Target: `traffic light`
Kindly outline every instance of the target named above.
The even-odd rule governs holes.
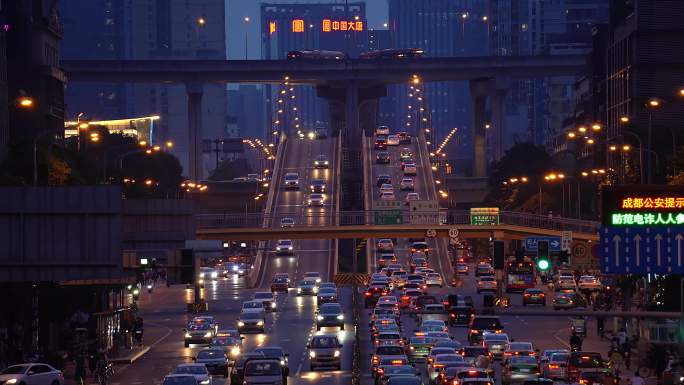
[[[504,251],[504,241],[496,240],[493,244],[493,251],[494,256],[493,261],[493,269],[504,269],[504,258],[505,260]]]
[[[550,267],[549,250],[549,246],[548,241],[544,240],[537,241],[537,260],[536,264],[539,271],[543,272],[547,271]]]

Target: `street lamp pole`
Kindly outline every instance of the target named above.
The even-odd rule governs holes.
[[[647,152],[648,150],[647,159],[647,184],[651,184],[652,177],[651,179],[652,172],[651,168],[652,166],[651,161],[651,157],[650,153],[652,146],[652,111],[649,110],[649,115],[647,135]]]
[[[250,20],[250,18],[246,16],[245,16],[243,20],[245,40],[245,60],[248,60],[248,24]]]

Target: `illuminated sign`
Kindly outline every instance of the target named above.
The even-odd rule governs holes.
[[[470,208],[470,221],[472,225],[495,225],[499,224],[499,208]]]
[[[304,31],[304,20],[302,19],[296,19],[292,20],[292,32],[297,33],[303,33]]]
[[[622,199],[621,206],[622,209],[661,209],[684,208],[684,197],[662,196],[657,196],[655,197],[627,197]]]
[[[663,225],[680,225],[684,224],[684,212],[674,213],[647,212],[645,213],[613,213],[610,218],[610,225],[615,226],[640,226]]]
[[[343,31],[352,31],[359,32],[363,31],[364,27],[363,22],[354,20],[350,21],[345,20],[341,20],[323,19],[322,24],[322,31],[328,33],[326,32]]]
[[[277,30],[277,26],[276,21],[270,21],[269,24],[269,34],[272,34],[276,32]]]

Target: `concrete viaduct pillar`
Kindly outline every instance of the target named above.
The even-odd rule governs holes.
[[[470,92],[472,100],[472,119],[473,157],[473,166],[472,173],[473,177],[480,178],[486,177],[487,173],[486,140],[486,133],[485,129],[486,119],[486,106],[487,98],[490,93],[490,79],[476,79],[470,81]]]
[[[203,178],[202,151],[202,106],[203,84],[199,83],[186,83],[186,90],[188,97],[188,125],[189,139],[188,143],[189,149],[189,168],[188,173],[191,180],[196,181]]]

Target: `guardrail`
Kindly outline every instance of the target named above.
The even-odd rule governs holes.
[[[323,213],[303,211],[296,214],[269,215],[264,213],[242,214],[201,214],[196,216],[196,229],[255,227],[261,227],[265,223],[278,223],[283,217],[293,218],[296,227],[312,227],[326,224],[351,225],[374,225],[377,220],[379,225],[387,223],[387,215],[393,215],[397,213],[380,210],[373,210]],[[502,211],[499,215],[499,223],[503,225],[511,225],[550,230],[595,234],[600,230],[600,222],[546,216],[519,212]],[[447,225],[471,225],[469,210],[445,210],[424,212],[416,211],[410,211],[406,208],[392,220],[398,224],[432,224],[436,226]]]

